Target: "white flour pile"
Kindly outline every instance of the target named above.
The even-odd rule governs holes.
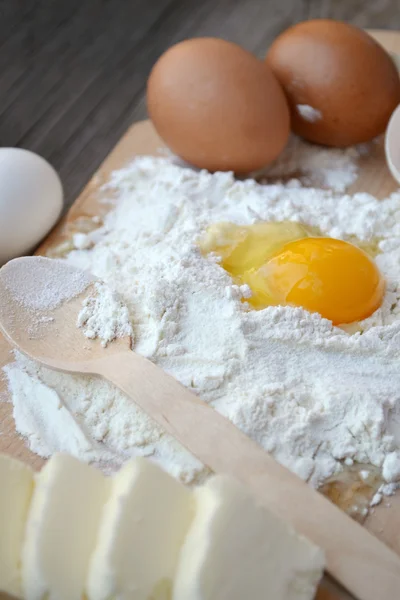
[[[299,178],[303,185],[327,188],[336,192],[344,192],[357,178],[357,164],[359,157],[368,151],[370,144],[364,144],[343,150],[339,149],[318,147],[308,143],[295,136],[291,136],[288,145],[276,161],[263,172],[269,178],[283,178],[294,177]],[[309,121],[317,121],[318,111],[306,105],[299,105],[298,110],[301,106],[301,115]]]
[[[84,299],[82,309],[78,315],[77,326],[83,329],[84,335],[90,339],[100,338],[102,344],[105,348],[109,343],[118,337],[133,336],[133,332],[129,317],[129,313],[127,308],[121,301],[117,293],[102,282],[96,282],[94,285],[94,293],[89,295]]]
[[[134,350],[152,360],[228,417],[284,464],[315,486],[342,468],[343,462],[359,461],[381,466],[387,482],[400,479],[400,429],[396,426],[400,419],[400,193],[380,202],[367,194],[337,195],[325,190],[302,188],[299,181],[262,186],[252,180],[235,181],[231,174],[198,172],[171,164],[170,160],[142,157],[123,170],[114,173],[107,193],[117,202],[100,233],[88,234],[88,242],[69,254],[68,263],[90,270],[120,295],[127,306],[135,337]],[[361,324],[362,331],[352,336],[316,315],[291,307],[270,307],[261,311],[249,310],[240,298],[249,291],[233,285],[230,277],[218,264],[202,257],[195,242],[208,225],[222,221],[250,224],[258,220],[284,220],[288,219],[319,227],[328,236],[365,242],[379,240],[378,264],[387,280],[387,291],[383,307]],[[162,462],[169,471],[188,482],[204,476],[205,469],[111,385],[94,378],[60,374],[41,367],[17,354],[14,364],[6,368],[17,430],[26,437],[31,450],[45,456],[57,450],[65,450],[86,460],[104,464],[107,469],[136,454],[151,456]],[[346,153],[331,152],[331,174],[338,163],[336,178],[354,176],[354,162],[345,173]]]

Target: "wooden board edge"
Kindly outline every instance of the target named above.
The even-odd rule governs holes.
[[[98,201],[99,189],[106,182],[113,171],[119,169],[133,160],[136,155],[156,155],[159,150],[165,149],[165,145],[156,133],[149,120],[143,120],[131,125],[97,170],[66,214],[37,249],[35,254],[45,255],[54,244],[58,245],[70,237],[70,226],[80,218],[91,218],[98,215],[99,209]],[[104,207],[104,214],[109,211]]]

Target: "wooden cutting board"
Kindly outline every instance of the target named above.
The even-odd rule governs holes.
[[[132,126],[109,155],[75,202],[67,215],[52,232],[40,247],[37,254],[57,256],[57,249],[63,244],[67,244],[73,234],[80,231],[87,231],[88,226],[93,226],[92,217],[103,217],[109,209],[107,205],[99,202],[101,185],[108,180],[110,173],[114,170],[120,168],[133,159],[135,155],[156,154],[164,147],[149,121],[142,121]],[[359,177],[348,192],[367,191],[378,198],[384,198],[398,188],[387,167],[384,159],[383,144],[378,143],[370,155],[361,159]],[[26,462],[35,469],[39,469],[44,461],[29,451],[21,438],[16,434],[12,414],[12,405],[7,402],[8,396],[4,380],[0,382],[1,401],[0,406],[0,451],[9,454]],[[366,519],[365,526],[372,532],[400,554],[400,493],[378,508]],[[400,33],[389,31],[371,31],[370,33],[389,51],[400,55]],[[0,368],[12,359],[9,346],[0,335]],[[329,585],[320,590],[318,600],[336,600],[348,598],[348,594],[338,596],[336,592],[330,592]]]

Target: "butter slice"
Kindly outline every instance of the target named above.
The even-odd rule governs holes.
[[[242,600],[247,598],[253,600],[309,600],[314,597],[317,584],[322,574],[324,562],[322,552],[305,539],[300,537],[283,522],[262,507],[258,506],[245,489],[234,480],[223,476],[216,476],[205,485],[194,492],[196,503],[196,513],[182,549],[176,576],[173,600]]]
[[[0,455],[0,591],[20,598],[22,594],[21,588],[20,569],[21,553],[26,521],[34,483],[33,471],[22,463],[5,455]]]
[[[97,470],[70,456],[59,454],[53,456],[37,476],[35,489],[27,522],[25,542],[22,557],[22,576],[24,596],[25,600],[81,600],[83,596],[89,560],[94,547],[103,508],[108,498],[110,487],[109,481]]]
[[[170,600],[174,575],[180,549],[193,516],[193,495],[185,487],[153,463],[144,459],[139,458],[128,462],[114,478],[111,496],[105,508],[101,527],[96,548],[92,557],[88,579],[87,594],[89,600],[107,600],[113,598],[120,600]]]

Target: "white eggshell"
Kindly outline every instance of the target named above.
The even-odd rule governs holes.
[[[385,152],[388,166],[394,178],[400,183],[400,104],[395,110],[392,115],[386,131],[385,142]]]
[[[60,179],[53,167],[43,158],[27,150],[15,148],[0,148],[0,265],[15,257],[25,254],[32,250],[51,229],[59,218],[62,209],[63,199],[63,193]]]

